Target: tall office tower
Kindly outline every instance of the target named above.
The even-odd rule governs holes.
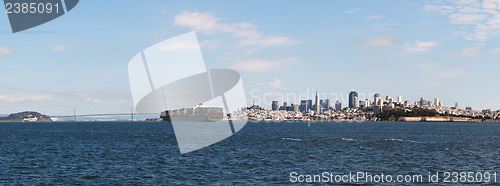
[[[307,112],[308,112],[313,109],[313,103],[311,99],[310,99],[308,100],[307,101],[307,107],[308,105]]]
[[[424,98],[421,97],[420,101],[419,102],[420,107],[424,106],[425,103],[423,102],[425,102]]]
[[[457,109],[459,109],[459,105],[457,101],[455,104],[455,109],[459,110]]]
[[[403,103],[402,98],[400,95],[398,95],[397,100],[398,103]]]
[[[359,108],[365,108],[365,102],[360,100],[358,104]]]
[[[342,106],[341,101],[340,103],[338,99],[335,104],[335,110],[338,111],[342,110]]]
[[[441,100],[440,99],[439,104],[438,106],[442,107],[443,105]]]
[[[320,111],[320,105],[318,95],[318,90],[316,91],[315,102],[315,106],[314,111],[315,113],[319,113]]]
[[[357,108],[359,106],[358,103],[358,96],[357,92],[353,91],[352,90],[349,94],[349,108]]]
[[[279,105],[278,101],[272,101],[272,109],[273,111],[277,111],[279,109]]]
[[[439,100],[440,102],[439,98],[435,98],[434,101],[435,106],[439,106]]]
[[[299,108],[301,112],[306,113],[309,111],[308,100],[301,100],[301,102]]]
[[[299,112],[299,105],[295,103],[292,104],[293,110],[295,112]]]
[[[372,106],[371,105],[371,101],[369,99],[365,99],[364,104],[365,108]]]
[[[374,103],[377,104],[378,102],[378,98],[380,98],[380,94],[379,93],[375,93],[374,96]]]
[[[325,99],[324,102],[323,106],[324,106],[325,111],[329,111],[331,106],[331,104],[330,99]]]
[[[288,105],[286,101],[284,102],[283,103],[283,107],[285,107],[285,109]]]

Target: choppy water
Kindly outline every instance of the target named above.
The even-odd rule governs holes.
[[[393,122],[332,123],[322,122],[309,124],[296,122],[266,123],[249,123],[237,134],[223,141],[203,149],[180,156],[172,128],[167,122],[52,122],[50,123],[0,123],[0,184],[51,184],[187,184],[205,183],[216,184],[249,184],[290,183],[290,173],[295,172],[303,174],[320,174],[325,171],[341,173],[362,171],[375,173],[398,174],[424,174],[437,171],[500,171],[500,123],[415,123]]]

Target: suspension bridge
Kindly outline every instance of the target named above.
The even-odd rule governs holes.
[[[86,113],[78,114],[75,108],[71,114],[69,113],[67,113],[59,115],[49,115],[50,118],[73,118],[74,121],[77,121],[77,118],[82,117],[96,117],[115,116],[130,116],[131,120],[135,119],[134,118],[134,116],[158,116],[159,118],[160,113],[141,113],[133,112],[133,109],[131,109],[131,112],[125,113],[126,112],[118,113],[100,113],[88,114]]]

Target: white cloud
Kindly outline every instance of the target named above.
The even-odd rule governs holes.
[[[438,72],[437,75],[438,77],[445,78],[450,78],[462,76],[464,74],[462,69],[458,68],[454,68],[447,70]]]
[[[186,26],[191,28],[197,31],[209,34],[220,33],[230,33],[241,40],[238,43],[243,46],[254,45],[261,46],[284,45],[289,45],[297,43],[297,41],[289,37],[283,36],[263,36],[256,28],[256,26],[250,23],[242,22],[231,24],[224,23],[220,23],[221,18],[216,17],[210,13],[205,13],[195,12],[191,13],[187,11],[183,11],[182,13],[174,17],[175,24],[179,26]]]
[[[286,68],[287,66],[288,65],[297,60],[294,58],[287,58],[289,59],[277,60],[273,61],[269,60],[259,59],[253,59],[237,62],[232,65],[232,69],[233,68],[240,70],[254,72],[264,72],[280,70]]]
[[[183,11],[182,13],[174,17],[175,24],[181,26],[185,26],[190,27],[197,31],[213,33],[212,32],[219,30],[217,29],[223,29],[219,27],[223,26],[216,23],[221,19],[216,17],[210,13],[201,13],[197,12],[191,13],[187,11]]]
[[[467,14],[459,13],[455,13],[450,15],[449,14],[450,21],[454,24],[475,24],[482,20],[486,20],[486,16],[485,15],[477,14]]]
[[[66,49],[66,46],[63,44],[59,45],[58,45],[53,48],[54,49],[52,50],[57,52],[58,51],[62,51]]]
[[[497,48],[492,50],[493,53],[498,53],[496,54],[500,53],[500,48]]]
[[[54,96],[50,94],[37,92],[33,92],[35,93],[1,93],[0,96],[0,102],[3,104],[8,104],[24,102],[34,102],[47,101],[54,100]]]
[[[200,47],[205,47],[211,50],[219,48],[218,47],[218,41],[204,40],[200,42]]]
[[[357,11],[356,9],[352,9],[350,10],[345,10],[344,13],[349,14],[353,13]]]
[[[480,48],[479,47],[476,47],[472,48],[466,48],[464,49],[459,53],[463,56],[467,56],[471,57],[476,56],[479,54],[480,50]]]
[[[457,1],[447,0],[452,5],[448,6],[444,6],[440,4],[431,4],[425,5],[424,9],[428,11],[437,12],[447,16],[452,24],[459,24],[472,25],[470,31],[458,35],[464,37],[463,39],[483,42],[487,41],[492,35],[500,35],[500,0],[485,0],[481,3],[477,0],[455,0]],[[462,29],[468,29],[465,25]]]
[[[416,45],[412,46],[410,45],[412,44],[408,43],[405,45],[405,49],[409,51],[420,52],[426,51],[435,46],[439,44],[438,43],[433,41],[428,41],[424,42],[416,41]]]
[[[0,47],[0,56],[11,56],[15,54],[15,51],[13,49],[4,47]]]
[[[285,87],[281,85],[282,80],[281,80],[277,78],[275,80],[269,83],[269,87],[275,89],[281,89],[286,90],[286,88]]]
[[[398,42],[398,39],[394,37],[390,36],[374,36],[376,37],[362,38],[361,38],[354,40],[367,48],[371,47],[384,46],[392,46]]]
[[[198,49],[199,47],[198,43],[194,42],[184,41],[175,41],[171,42],[168,42],[157,46],[156,49],[160,51],[164,51],[181,50]]]
[[[371,16],[366,17],[369,19],[382,19],[383,15],[373,15]]]
[[[424,9],[428,11],[435,11],[445,15],[449,13],[452,13],[454,10],[454,8],[450,6],[436,5],[431,5],[429,4],[425,6]]]

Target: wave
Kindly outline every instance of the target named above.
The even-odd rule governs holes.
[[[287,137],[285,138],[281,138],[284,140],[297,141],[302,141],[302,139],[289,138]]]
[[[425,142],[416,141],[410,140],[401,139],[395,138],[397,139],[383,139],[386,141],[392,141],[403,142],[418,143],[427,143]]]
[[[339,139],[345,141],[358,141],[360,140],[356,140],[351,138],[345,138],[341,137],[343,138],[334,137],[332,138],[327,138],[323,140],[328,140]]]

